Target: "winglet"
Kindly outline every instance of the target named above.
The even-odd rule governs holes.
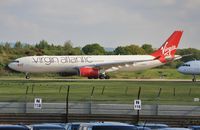
[[[169,60],[173,60],[176,52],[176,50],[180,41],[183,31],[175,31],[165,42],[160,48],[151,54],[151,55],[155,57],[155,59],[159,59],[162,63],[165,63],[169,61]]]

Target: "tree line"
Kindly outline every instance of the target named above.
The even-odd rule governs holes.
[[[106,51],[106,49],[98,43],[96,43],[88,44],[81,48],[82,47],[74,47],[72,42],[68,41],[61,45],[51,44],[44,40],[41,40],[40,42],[34,45],[26,44],[24,44],[19,41],[13,44],[7,42],[5,43],[0,43],[0,73],[4,73],[5,72],[7,68],[7,64],[11,61],[17,58],[25,56],[42,55],[136,55],[140,54],[141,55],[146,54],[150,54],[155,50],[158,48],[153,48],[151,44],[144,44],[141,46],[134,44],[129,45],[125,46],[119,46],[115,48],[111,51]],[[189,48],[185,49],[178,49],[176,54],[181,55],[191,54],[193,55],[189,56],[182,58],[182,59],[172,63],[170,63],[164,66],[165,67],[171,67],[175,68],[184,62],[191,60],[198,59],[196,60],[200,59],[200,50],[193,48]]]

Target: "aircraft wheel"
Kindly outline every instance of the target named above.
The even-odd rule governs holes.
[[[104,79],[105,77],[105,76],[101,74],[100,76],[99,74],[99,79]]]
[[[192,81],[195,82],[196,82],[196,78],[193,78]]]
[[[194,74],[193,77],[192,81],[195,82],[196,82],[196,76]]]
[[[88,79],[92,79],[92,77],[88,77]]]
[[[110,79],[110,77],[111,76],[107,75],[106,74],[105,79]]]
[[[29,72],[26,72],[25,77],[26,79],[30,79],[30,75]]]
[[[96,77],[95,75],[94,79],[98,79],[97,75]]]
[[[26,77],[26,79],[30,79],[30,76],[26,75],[25,79]]]

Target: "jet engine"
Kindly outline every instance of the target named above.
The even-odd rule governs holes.
[[[84,68],[80,68],[79,71],[80,76],[82,76],[90,78],[98,78],[99,76],[99,69],[95,68],[85,67]]]

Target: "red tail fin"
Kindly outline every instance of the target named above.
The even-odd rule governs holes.
[[[166,41],[159,49],[151,54],[153,56],[157,59],[159,59],[162,63],[166,63],[169,60],[173,60],[174,56],[180,40],[182,35],[183,31],[175,31]]]

